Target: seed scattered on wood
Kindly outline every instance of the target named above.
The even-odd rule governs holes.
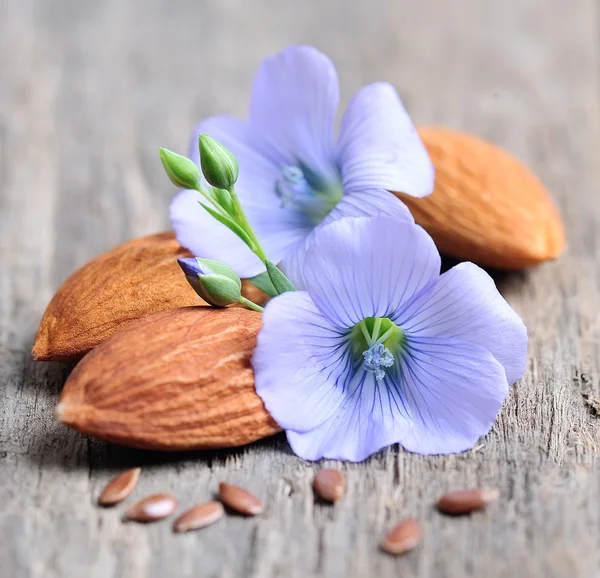
[[[256,515],[262,513],[263,509],[263,504],[258,498],[246,490],[235,485],[222,482],[219,485],[219,496],[224,505],[239,513],[246,515]]]
[[[381,549],[386,552],[393,555],[401,555],[414,549],[420,542],[422,535],[422,531],[421,526],[417,520],[409,518],[401,522],[386,534],[381,544]]]
[[[173,531],[179,533],[199,529],[209,525],[217,521],[223,516],[224,510],[223,506],[221,502],[215,501],[198,505],[188,510],[176,519],[173,526]]]
[[[341,499],[345,492],[346,484],[344,476],[339,470],[328,468],[323,468],[315,476],[313,483],[313,488],[316,494],[322,499],[334,503]]]
[[[446,493],[437,503],[437,507],[440,512],[451,515],[464,515],[483,508],[488,504],[498,499],[500,492],[496,489],[471,489],[469,490],[457,490]]]
[[[139,478],[141,472],[141,468],[133,468],[121,474],[116,477],[106,485],[99,498],[98,503],[103,506],[110,506],[115,505],[123,501],[131,494],[135,487]]]
[[[139,501],[129,508],[126,513],[127,518],[136,522],[147,523],[158,521],[170,516],[174,512],[177,507],[177,500],[173,497],[167,494],[154,494]]]

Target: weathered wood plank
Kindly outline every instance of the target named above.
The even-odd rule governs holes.
[[[504,0],[472,0],[407,2],[327,0],[317,3],[265,0],[105,2],[6,0],[0,6],[0,384],[0,574],[14,577],[319,576],[522,577],[596,576],[600,569],[599,423],[583,400],[582,391],[600,396],[600,198],[598,194],[600,137],[599,5],[593,0]],[[28,352],[36,325],[53,291],[72,270],[110,245],[167,227],[167,207],[172,192],[155,155],[159,145],[183,151],[192,126],[199,118],[219,111],[245,115],[252,74],[263,56],[293,42],[309,42],[328,52],[339,66],[344,102],[361,84],[385,78],[396,85],[417,123],[443,123],[485,136],[519,155],[543,178],[565,215],[570,249],[560,261],[523,274],[499,277],[499,287],[527,322],[531,337],[529,372],[514,388],[492,433],[474,450],[459,456],[425,458],[389,448],[363,464],[342,466],[348,477],[348,496],[334,508],[315,504],[309,487],[316,467],[291,455],[283,437],[231,452],[168,456],[127,450],[88,440],[56,424],[51,413],[69,368],[30,362]],[[168,523],[147,527],[121,523],[119,510],[99,510],[93,503],[103,485],[116,471],[135,464],[146,465],[136,496],[155,490],[174,492],[185,506],[210,498],[222,478],[245,485],[266,499],[266,514],[251,520],[229,517],[199,533],[173,537]],[[430,505],[447,488],[483,484],[500,486],[503,501],[485,513],[458,520],[440,517]],[[424,519],[426,539],[419,552],[397,561],[377,552],[378,538],[398,517],[411,514]]]

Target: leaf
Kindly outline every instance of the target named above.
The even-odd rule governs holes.
[[[274,297],[278,295],[278,293],[273,284],[267,272],[262,273],[247,280],[270,297]]]
[[[268,275],[274,287],[278,295],[289,291],[296,291],[296,289],[285,275],[275,264],[268,260],[265,263],[267,270]]]
[[[223,215],[210,207],[201,202],[198,203],[203,207],[217,220],[223,224],[233,232],[254,252],[255,250],[254,245],[247,233],[236,223],[231,219],[227,216]]]

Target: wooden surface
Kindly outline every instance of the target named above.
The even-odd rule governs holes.
[[[0,577],[368,577],[592,577],[600,574],[600,429],[591,404],[600,392],[600,117],[599,6],[597,0],[369,0],[208,0],[168,1],[2,0],[0,12]],[[391,447],[361,465],[342,465],[350,485],[346,499],[334,508],[315,503],[309,485],[317,467],[292,456],[283,437],[230,452],[171,456],[131,451],[90,440],[55,423],[52,411],[69,367],[30,361],[29,352],[35,328],[54,290],[77,267],[111,245],[168,227],[167,206],[174,191],[163,174],[156,152],[159,145],[183,151],[195,121],[216,112],[245,114],[253,72],[263,56],[295,42],[311,43],[328,52],[339,67],[344,102],[360,85],[380,79],[394,82],[417,123],[440,123],[479,134],[513,151],[542,177],[565,217],[570,247],[561,260],[529,272],[498,278],[499,287],[525,320],[531,334],[528,372],[513,389],[492,432],[474,450],[459,456],[424,458]],[[147,527],[121,523],[121,509],[101,510],[93,503],[110,476],[130,465],[145,465],[137,494],[170,490],[185,507],[211,497],[221,479],[240,483],[265,498],[265,515],[247,520],[230,516],[200,532],[174,537],[167,522]],[[489,484],[501,488],[502,500],[486,512],[464,519],[443,518],[432,509],[432,502],[447,488]],[[407,514],[424,520],[425,541],[418,551],[398,561],[377,551],[382,531]]]

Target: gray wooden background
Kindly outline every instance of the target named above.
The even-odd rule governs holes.
[[[180,0],[0,0],[0,576],[4,577],[365,577],[369,576],[440,577],[588,577],[600,575],[600,432],[592,404],[600,389],[600,86],[599,3],[595,0]],[[29,351],[38,321],[53,292],[76,267],[116,243],[168,227],[167,206],[174,191],[163,174],[156,152],[159,144],[183,152],[195,121],[218,111],[245,114],[253,75],[262,57],[298,41],[326,50],[339,67],[344,102],[362,84],[381,79],[395,83],[416,123],[439,123],[474,132],[512,150],[542,177],[565,217],[570,248],[561,260],[529,272],[498,277],[498,285],[529,326],[531,340],[528,372],[512,391],[493,431],[474,450],[459,456],[424,458],[391,448],[359,465],[342,465],[350,483],[347,498],[334,509],[315,503],[309,486],[316,467],[292,456],[283,437],[230,452],[168,456],[124,449],[90,440],[55,423],[52,411],[69,368],[30,361]],[[170,490],[185,506],[210,498],[220,480],[242,483],[266,499],[266,514],[251,520],[230,517],[201,532],[174,537],[167,522],[148,527],[121,523],[119,510],[103,511],[93,504],[102,486],[116,471],[137,464],[146,465],[137,494]],[[486,512],[464,519],[442,518],[431,504],[445,489],[474,485],[499,486],[503,498]],[[376,550],[382,531],[407,514],[424,520],[425,541],[418,551],[398,560]]]

